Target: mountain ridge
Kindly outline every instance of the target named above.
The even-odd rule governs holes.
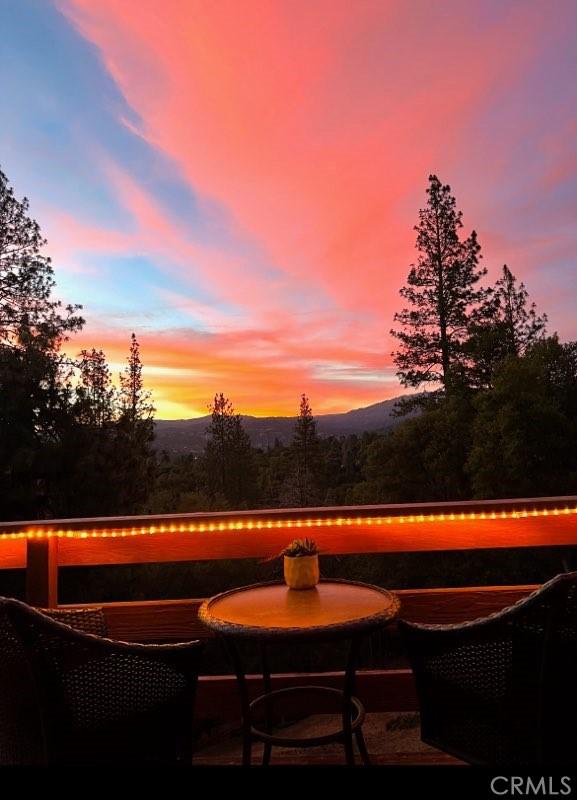
[[[399,396],[345,412],[315,415],[318,433],[321,437],[350,435],[389,430],[397,424],[399,418],[394,415],[394,407],[401,397]],[[197,453],[204,449],[207,429],[211,419],[210,414],[199,418],[172,420],[155,420],[155,449],[174,455],[181,455],[192,452]],[[243,426],[250,438],[253,446],[264,448],[272,446],[277,439],[284,444],[289,444],[293,434],[296,416],[287,417],[281,416],[258,417],[250,415],[241,415]]]

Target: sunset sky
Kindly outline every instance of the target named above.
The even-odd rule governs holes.
[[[159,418],[201,416],[215,392],[224,391],[242,414],[296,414],[301,392],[309,394],[314,413],[349,410],[401,393],[390,354],[392,316],[400,305],[398,292],[415,257],[413,229],[431,171],[451,185],[464,215],[465,233],[476,228],[492,281],[504,262],[521,278],[562,339],[577,338],[577,3],[573,1],[443,0],[0,0],[0,76],[1,86],[0,165],[18,194],[30,197],[32,214],[41,224],[55,268],[59,297],[83,304],[87,325],[67,348],[103,347],[116,373],[136,332]]]

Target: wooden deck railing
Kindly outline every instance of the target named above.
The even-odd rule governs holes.
[[[278,552],[293,536],[313,536],[324,554],[374,553],[533,547],[577,544],[577,497],[567,497],[449,503],[278,510],[0,523],[0,569],[26,568],[27,601],[41,607],[56,607],[59,566],[98,565],[269,557]],[[205,637],[209,634],[198,622],[197,611],[201,598],[194,599],[103,604],[111,637],[136,641],[164,641]],[[532,586],[492,586],[486,587],[400,590],[403,618],[426,622],[456,622],[482,616],[509,605],[532,590]],[[416,701],[410,670],[361,672],[359,679],[359,694],[370,710],[414,708]],[[228,713],[235,707],[235,688],[229,677],[203,678],[199,704]],[[276,683],[319,680],[313,675],[275,676]],[[260,690],[257,679],[253,679],[255,693]],[[324,682],[332,676],[322,675]]]

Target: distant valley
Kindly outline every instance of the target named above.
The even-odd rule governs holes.
[[[399,419],[393,413],[394,407],[399,398],[393,398],[369,406],[342,413],[315,416],[318,434],[322,437],[361,434],[365,432],[384,431],[396,425]],[[200,452],[204,449],[207,428],[210,423],[210,415],[198,418],[178,420],[156,420],[155,425],[155,446],[157,450],[163,450],[172,455],[179,455],[191,452]],[[258,417],[242,415],[242,423],[254,447],[266,448],[273,445],[276,439],[285,444],[289,443],[293,434],[295,423],[295,417]]]

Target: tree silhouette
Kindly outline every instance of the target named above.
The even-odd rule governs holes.
[[[419,256],[417,263],[411,266],[406,285],[399,292],[409,305],[396,314],[394,319],[401,327],[390,332],[400,341],[400,347],[393,355],[401,383],[406,386],[416,387],[429,383],[441,384],[447,393],[464,366],[464,349],[474,310],[488,299],[488,290],[476,286],[487,271],[478,267],[480,249],[475,230],[463,242],[459,237],[462,213],[456,209],[456,202],[448,185],[443,185],[435,175],[430,175],[429,180],[427,206],[419,211],[419,223],[415,226]]]
[[[281,494],[281,501],[284,505],[306,507],[319,501],[319,441],[316,430],[316,422],[313,416],[308,397],[303,393],[300,401],[299,414],[296,419],[293,437],[290,447],[290,470],[283,483]]]
[[[151,393],[145,390],[142,375],[142,364],[140,354],[140,346],[135,334],[132,333],[129,354],[124,372],[120,374],[120,387],[119,400],[121,415],[134,425],[138,421],[152,420],[155,409],[151,402]]]
[[[478,311],[475,322],[470,326],[470,337],[465,349],[470,361],[469,371],[472,385],[478,388],[491,388],[494,372],[507,356],[519,357],[525,354],[530,347],[545,336],[547,319],[546,314],[538,315],[534,301],[529,304],[529,296],[524,283],[517,284],[517,280],[507,265],[503,265],[501,275],[486,303]]]
[[[204,462],[208,491],[213,498],[221,497],[229,506],[238,508],[246,505],[254,495],[256,486],[250,439],[243,428],[240,414],[236,414],[230,400],[221,393],[217,393],[209,408],[211,415],[211,421],[207,431],[208,437],[204,453]]]
[[[27,198],[17,200],[5,174],[0,170],[0,343],[13,346],[22,344],[27,345],[32,341],[41,349],[57,349],[70,333],[79,330],[85,321],[75,313],[82,307],[77,305],[64,305],[52,297],[54,282],[51,260],[40,252],[47,242],[42,236],[37,222],[29,217],[29,202]]]

